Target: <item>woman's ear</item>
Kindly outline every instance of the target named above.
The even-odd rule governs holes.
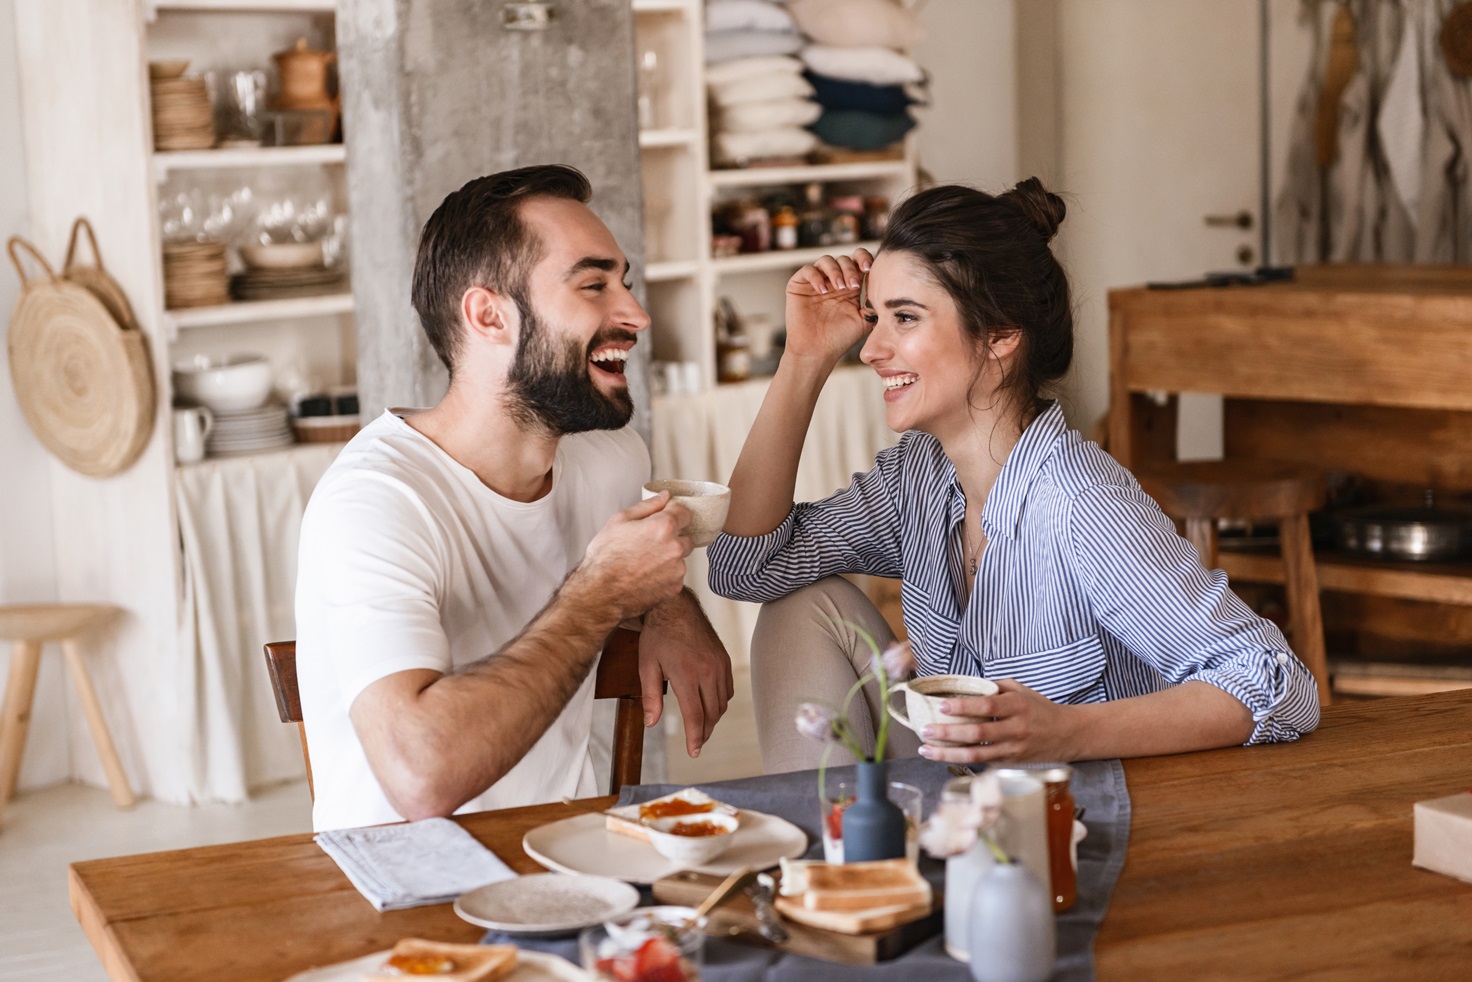
[[[482,339],[491,344],[515,345],[519,314],[513,301],[505,294],[482,287],[475,286],[466,290],[462,296],[461,307],[462,321],[466,327],[469,340]]]
[[[988,357],[994,358],[1000,362],[1006,362],[1015,354],[1020,344],[1022,336],[1021,330],[1012,326],[1004,326],[992,329],[988,339]]]

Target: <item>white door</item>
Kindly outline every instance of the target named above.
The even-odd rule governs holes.
[[[1071,392],[1073,422],[1087,430],[1106,410],[1108,381],[1107,292],[1112,287],[1199,277],[1210,271],[1249,270],[1261,264],[1259,2],[1250,0],[1059,0],[1057,18],[1059,175],[1053,183],[1068,195],[1069,215],[1063,227],[1062,252],[1074,286],[1078,336]],[[1220,400],[1189,398],[1182,401],[1183,456],[1220,455]],[[1273,0],[1273,18],[1293,28],[1293,0]],[[1300,79],[1274,80],[1289,100]],[[1248,227],[1237,226],[1230,218],[1247,215]]]

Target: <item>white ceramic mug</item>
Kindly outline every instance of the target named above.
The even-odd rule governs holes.
[[[924,725],[973,722],[975,718],[949,715],[939,711],[940,703],[948,698],[995,695],[1000,689],[995,682],[984,678],[966,675],[940,675],[924,677],[896,685],[890,690],[887,710],[894,719],[919,735]],[[925,739],[928,744],[949,747],[964,745],[937,739]],[[894,705],[893,698],[900,693],[905,695],[905,710],[900,710]]]
[[[205,456],[206,441],[213,424],[213,415],[207,408],[203,407],[176,408],[173,412],[173,425],[176,460],[181,463],[188,463],[200,460]]]
[[[695,547],[703,547],[713,541],[723,528],[729,510],[730,490],[726,486],[711,482],[683,480],[652,480],[643,486],[643,498],[647,500],[661,492],[669,491],[671,501],[677,502],[690,511],[691,519],[686,531],[690,536]]]

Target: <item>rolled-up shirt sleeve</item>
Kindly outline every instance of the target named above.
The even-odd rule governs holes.
[[[874,469],[855,475],[849,486],[820,501],[795,504],[782,523],[764,536],[743,537],[722,533],[708,548],[708,584],[714,593],[730,599],[763,603],[773,601],[827,576],[842,573],[859,573],[896,578],[902,574],[899,509],[899,474],[903,459],[903,444],[879,453]]]
[[[1069,545],[1098,622],[1139,658],[1155,668],[1170,684],[1199,681],[1214,685],[1241,701],[1251,712],[1255,727],[1248,744],[1291,740],[1316,728],[1320,709],[1315,679],[1290,648],[1277,626],[1257,615],[1230,588],[1223,570],[1205,570],[1195,549],[1178,535],[1172,522],[1142,490],[1104,483],[1076,493],[1067,516]]]

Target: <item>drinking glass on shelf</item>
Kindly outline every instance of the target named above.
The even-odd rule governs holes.
[[[663,102],[666,84],[663,58],[655,45],[644,41],[640,46],[637,55],[638,125],[641,130],[654,130],[664,126]]]
[[[217,112],[217,119],[222,145],[260,145],[266,130],[267,75],[262,69],[227,72],[223,74],[220,85],[221,94]]]

